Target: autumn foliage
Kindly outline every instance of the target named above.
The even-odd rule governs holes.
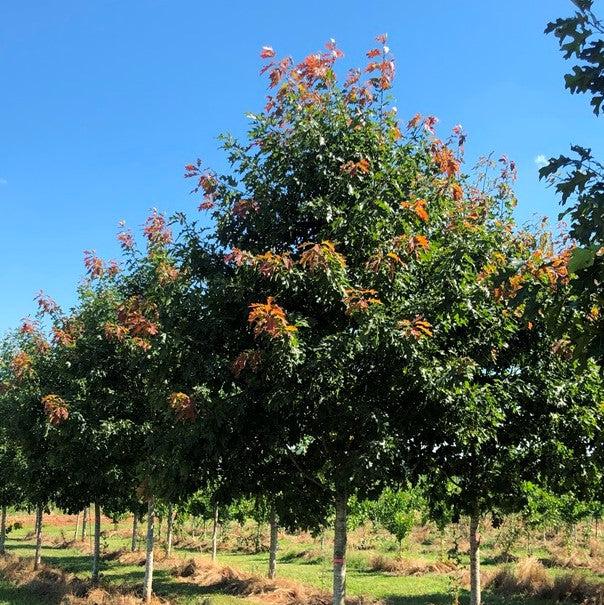
[[[41,401],[44,411],[49,423],[54,426],[58,426],[69,418],[69,412],[67,404],[62,398],[55,394],[49,394],[44,396]]]

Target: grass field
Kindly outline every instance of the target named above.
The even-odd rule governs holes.
[[[464,570],[448,573],[423,573],[416,575],[401,575],[375,570],[372,561],[377,555],[393,559],[393,542],[383,535],[372,537],[368,548],[366,536],[358,533],[351,536],[351,547],[348,559],[348,595],[380,600],[391,605],[449,605],[455,601],[450,590],[459,584],[461,603],[468,603],[467,591],[460,586],[464,583]],[[233,605],[245,599],[225,593],[222,586],[205,584],[174,576],[170,573],[174,563],[195,557],[208,560],[206,539],[181,530],[177,537],[174,558],[166,565],[159,561],[154,583],[155,593],[171,603],[188,604],[211,601],[217,605]],[[307,535],[281,537],[278,567],[278,575],[304,585],[328,591],[331,585],[331,570],[327,538],[323,549],[320,542]],[[90,572],[90,547],[88,542],[69,544],[74,535],[75,517],[52,515],[47,518],[44,529],[43,561],[47,565],[86,579]],[[241,528],[233,524],[222,533],[223,538],[218,558],[220,563],[251,574],[265,575],[268,557],[266,552],[251,552],[250,545],[255,528],[251,526]],[[133,590],[142,583],[144,568],[139,564],[144,555],[142,551],[136,561],[102,560],[102,583],[106,586],[126,586]],[[27,585],[17,586],[0,577],[0,604],[34,605],[60,602],[49,595],[38,596]],[[22,528],[11,532],[7,541],[8,552],[19,557],[32,558],[35,551],[32,536],[33,518],[21,515]],[[437,560],[443,547],[423,533],[407,544],[403,557],[426,564]],[[102,544],[104,553],[129,549],[130,519],[115,526],[108,521],[104,523]],[[503,596],[490,593],[487,589],[485,602],[494,605],[543,605],[554,602],[523,596]],[[491,539],[485,539],[486,547],[483,551],[485,577],[494,573],[497,567],[492,563],[495,547]],[[579,569],[578,573],[592,581],[604,583],[602,570]],[[534,553],[545,560],[552,553],[542,547]],[[562,568],[552,567],[546,572],[554,576],[565,573]],[[521,547],[515,553],[523,555]],[[144,526],[138,529],[143,535]]]

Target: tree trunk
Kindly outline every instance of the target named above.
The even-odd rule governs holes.
[[[42,531],[42,526],[43,506],[40,504],[38,504],[36,510],[36,541],[34,563],[34,570],[38,570],[40,566],[41,562]]]
[[[217,555],[217,543],[218,529],[219,511],[218,506],[215,506],[214,513],[213,525],[212,538],[212,561],[216,561]]]
[[[6,526],[7,508],[4,504],[1,509],[0,518],[0,555],[4,555],[5,553]]]
[[[86,535],[88,518],[88,507],[85,507],[83,511],[82,525],[81,534],[81,540],[83,543],[86,539]]]
[[[278,547],[278,521],[275,509],[271,507],[270,516],[270,540],[269,555],[268,578],[273,580],[276,576],[277,553]]]
[[[168,507],[167,532],[166,545],[166,552],[168,557],[170,557],[172,552],[173,532],[173,523],[174,519],[173,508],[172,504],[169,504]]]
[[[261,537],[262,526],[261,522],[257,522],[256,532],[254,540],[254,549],[256,553],[260,553],[262,548],[261,541]]]
[[[470,605],[481,605],[481,588],[480,565],[480,537],[478,531],[479,521],[480,519],[478,514],[472,514],[470,521],[470,533],[469,537],[470,545]]]
[[[147,525],[146,548],[146,555],[145,570],[143,590],[143,599],[146,604],[151,603],[152,592],[154,553],[154,501],[151,496],[148,501]]]
[[[99,504],[95,502],[94,505],[94,546],[93,551],[92,574],[92,584],[98,584],[99,578],[100,552],[100,543],[101,521],[101,512]]]
[[[133,516],[132,534],[131,547],[131,552],[135,552],[137,545],[138,522],[138,518],[136,514],[136,512]]]
[[[79,512],[76,517],[76,525],[74,535],[74,541],[77,541],[78,536],[79,532],[80,514]]]
[[[346,557],[347,535],[347,497],[345,493],[339,493],[336,495],[335,508],[335,517],[333,559],[333,605],[344,605],[346,594]]]

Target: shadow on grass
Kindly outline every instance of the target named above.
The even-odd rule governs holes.
[[[48,601],[45,599],[41,599],[32,594],[26,587],[18,587],[10,585],[7,581],[0,579],[0,603],[3,603],[15,605],[48,605]]]
[[[451,605],[451,597],[446,595],[434,593],[436,594],[429,594],[412,596],[390,595],[383,598],[383,602],[387,605]],[[462,598],[459,602],[463,605],[465,602]]]
[[[441,593],[435,593],[416,596],[388,595],[382,599],[385,605],[450,605],[453,598],[449,595]],[[483,601],[491,605],[544,605],[552,602],[544,600],[532,599],[524,597],[503,597],[494,594],[489,591],[483,591]],[[465,590],[461,593],[459,601],[460,605],[469,605],[470,601],[469,591]]]

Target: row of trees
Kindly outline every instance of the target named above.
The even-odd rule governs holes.
[[[555,238],[544,226],[519,229],[512,218],[514,163],[503,157],[462,173],[465,134],[459,125],[446,141],[436,136],[436,118],[417,115],[403,126],[388,98],[395,66],[384,36],[379,36],[363,71],[352,70],[342,85],[335,76],[335,62],[343,56],[333,41],[297,65],[266,47],[261,52],[272,91],[264,111],[250,116],[248,140],[221,139],[232,170],[220,176],[198,161],[185,168],[208,220],[197,221],[179,213],[169,221],[155,210],[143,227],[144,244],[123,225],[118,235],[124,258],[108,262],[87,251],[78,305],[66,313],[44,294],[38,296],[39,313],[3,340],[0,408],[1,505],[28,504],[37,509],[37,565],[39,561],[43,509],[51,502],[74,513],[94,502],[95,537],[93,579],[98,581],[101,513],[147,510],[146,601],[151,598],[155,510],[159,502],[179,505],[201,491],[215,511],[242,497],[264,500],[273,526],[272,573],[278,524],[288,529],[319,528],[334,516],[333,583],[334,605],[345,603],[347,517],[351,499],[375,498],[387,488],[421,483],[431,514],[438,519],[469,515],[472,604],[480,604],[479,521],[484,514],[520,511],[527,503],[526,481],[552,493],[602,501],[602,406],[601,355],[574,337],[602,338],[591,326],[600,319],[600,307],[576,288],[577,278],[568,271],[579,254],[573,240]]]

